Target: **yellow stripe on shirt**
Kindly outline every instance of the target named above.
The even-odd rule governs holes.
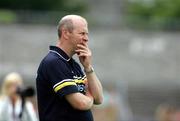
[[[81,83],[85,84],[86,80],[81,80],[75,79],[77,80],[72,80],[76,83]]]
[[[76,85],[76,83],[74,82],[65,82],[61,84],[54,88],[55,93],[56,92],[63,88],[67,86]]]

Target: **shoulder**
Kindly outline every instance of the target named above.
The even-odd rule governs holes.
[[[45,66],[46,68],[49,67],[54,67],[59,66],[57,67],[61,66],[64,66],[65,63],[64,60],[63,60],[56,55],[56,54],[49,52],[44,58],[41,63],[41,66]]]
[[[42,61],[44,63],[50,64],[57,61],[61,61],[60,60],[54,53],[49,52],[44,58]]]
[[[48,76],[56,75],[58,78],[60,74],[66,74],[68,73],[69,75],[70,71],[70,68],[67,61],[66,61],[61,58],[56,54],[49,52],[47,56],[43,59],[38,69],[38,73],[44,73]]]

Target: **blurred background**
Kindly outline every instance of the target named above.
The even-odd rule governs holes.
[[[103,104],[99,106],[94,106],[93,110],[95,121],[176,121],[180,121],[180,112],[179,108],[180,104],[180,33],[180,0],[94,0],[11,0],[1,0],[0,3],[0,85],[8,73],[13,72],[17,72],[22,75],[25,85],[30,85],[35,87],[36,72],[41,59],[47,54],[49,45],[55,45],[58,39],[56,26],[61,17],[67,14],[78,14],[83,16],[89,21],[89,32],[90,39],[89,44],[93,54],[93,64],[97,74],[103,85],[104,89],[104,95],[105,99]],[[34,106],[37,107],[36,98],[33,99]],[[174,119],[168,120],[168,116]]]

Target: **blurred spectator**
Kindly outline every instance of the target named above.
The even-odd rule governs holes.
[[[18,73],[9,73],[5,78],[2,84],[2,90],[0,98],[0,121],[36,121],[38,120],[33,106],[31,102],[26,100],[25,102],[24,109],[25,110],[22,110],[22,101],[21,97],[17,94],[17,87],[18,87],[23,85],[23,81],[21,77]],[[21,111],[24,111],[22,112],[22,116],[20,116]]]
[[[104,100],[102,104],[103,105],[98,106],[94,106],[93,109],[93,113],[95,121],[102,121],[103,118],[103,121],[118,121],[118,116],[120,113],[118,107],[119,109],[118,105],[119,107],[118,103],[117,94],[115,92],[111,91],[104,91]]]
[[[175,107],[172,106],[168,104],[162,104],[157,108],[156,113],[156,121],[173,121],[173,117],[176,111]]]
[[[174,114],[172,118],[172,121],[180,121],[180,109],[177,109]]]

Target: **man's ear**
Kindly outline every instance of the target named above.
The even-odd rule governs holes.
[[[68,30],[64,29],[62,29],[62,34],[63,38],[68,39],[69,38],[69,34],[70,34]]]

